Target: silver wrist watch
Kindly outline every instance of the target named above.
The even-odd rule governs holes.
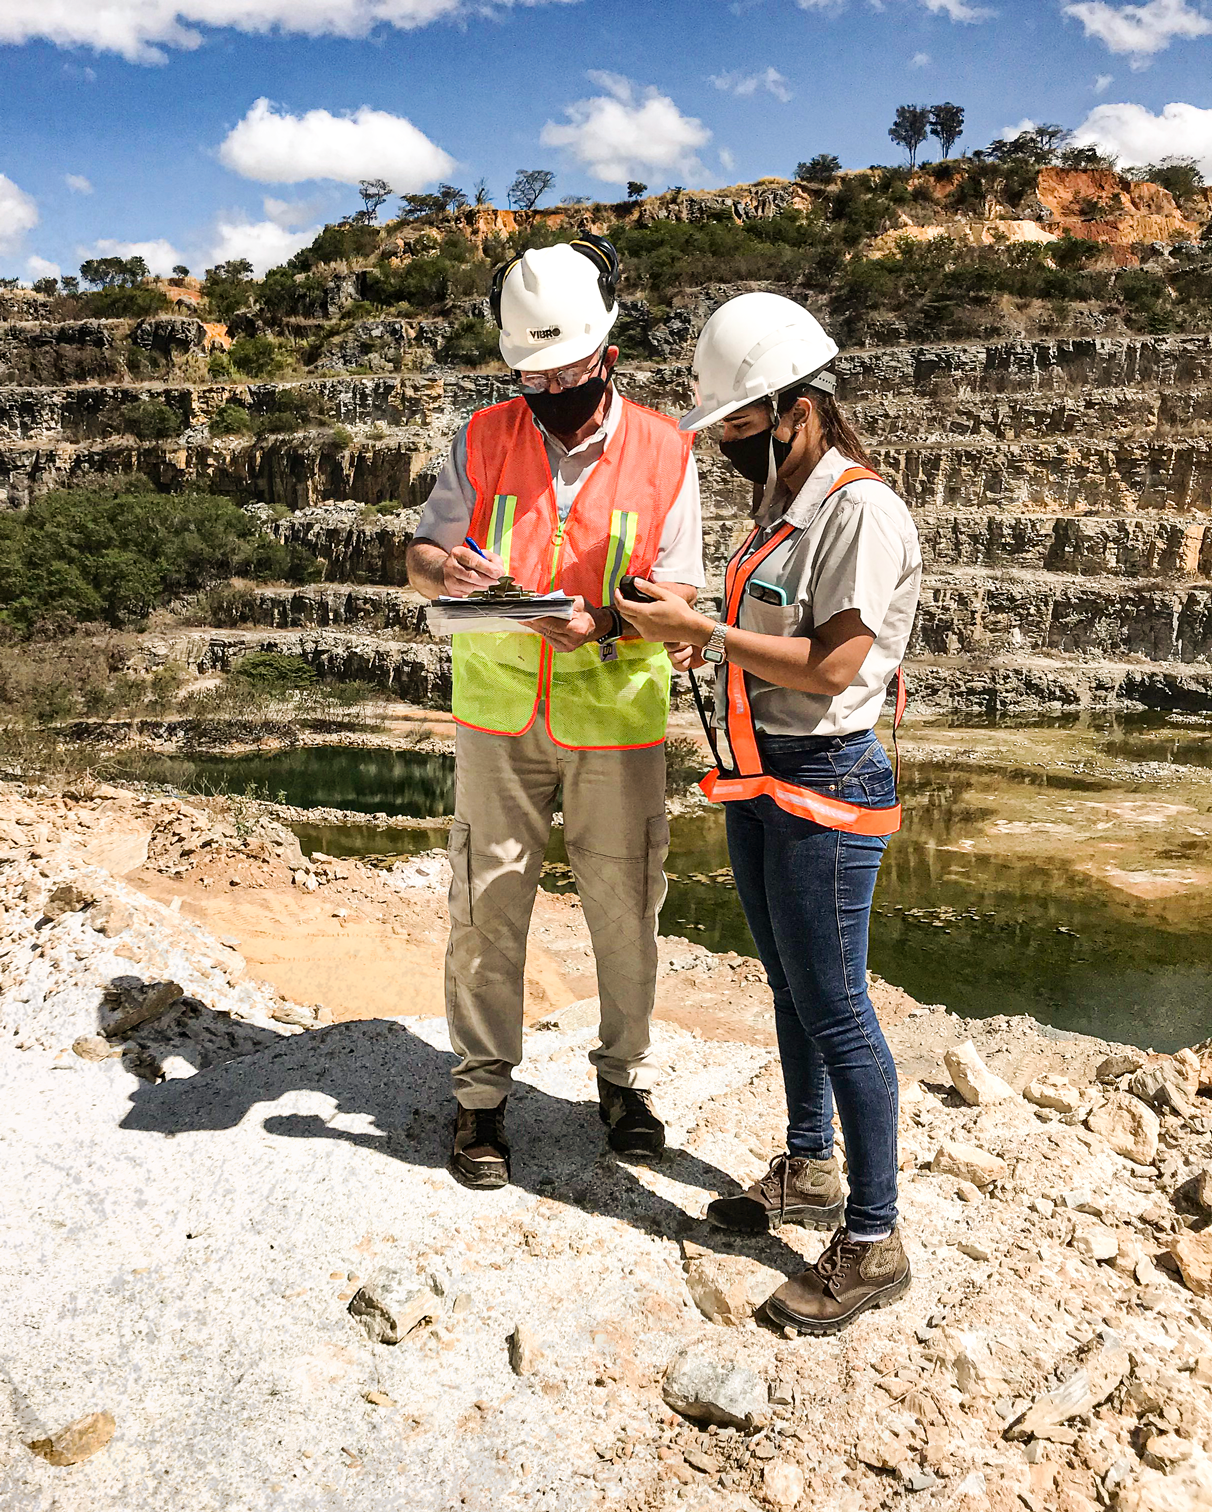
[[[706,644],[702,650],[704,661],[719,665],[727,660],[726,643],[726,634],[730,627],[725,623],[721,622],[716,624]]]

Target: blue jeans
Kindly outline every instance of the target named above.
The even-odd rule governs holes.
[[[842,833],[787,813],[766,796],[726,804],[727,838],[739,896],[774,997],[777,1035],[788,1106],[788,1149],[792,1155],[828,1160],[833,1150],[832,1116],[835,1097],[849,1166],[848,1229],[857,1236],[882,1234],[896,1224],[898,1088],[894,1065],[867,991],[866,974],[870,906],[886,839]],[[865,807],[887,807],[896,802],[894,776],[882,746],[871,730],[840,737],[758,737],[764,768],[773,775]]]

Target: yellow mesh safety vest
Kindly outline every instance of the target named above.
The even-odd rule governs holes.
[[[540,593],[560,589],[593,605],[611,605],[620,577],[630,572],[644,577],[655,561],[665,520],[680,490],[693,441],[664,416],[624,400],[618,425],[562,523],[557,516],[555,489],[541,434],[523,398],[517,398],[474,414],[467,429],[468,475],[476,494],[470,534],[478,543],[502,557],[507,572],[523,587]],[[670,663],[663,648],[632,637],[618,641],[616,660],[603,662],[595,641],[571,653],[558,653],[532,632],[453,635],[453,714],[458,723],[497,734],[520,735],[530,728],[543,701],[547,731],[555,742],[568,748],[623,749],[657,744],[664,738],[669,706]]]

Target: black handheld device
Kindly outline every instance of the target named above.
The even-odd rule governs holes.
[[[619,579],[618,590],[623,599],[635,602],[657,602],[652,596],[641,591],[636,585],[636,577],[631,574],[625,574]]]

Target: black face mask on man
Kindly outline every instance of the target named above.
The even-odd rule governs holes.
[[[772,450],[776,474],[786,460],[791,450],[792,442],[781,440],[769,429],[750,436],[731,441],[721,441],[718,446],[722,454],[740,474],[750,482],[764,487],[768,481]]]
[[[553,393],[547,390],[532,393],[524,391],[523,396],[532,413],[545,430],[556,435],[572,435],[589,421],[603,398],[608,385],[608,375],[600,373],[569,389],[560,389]]]

